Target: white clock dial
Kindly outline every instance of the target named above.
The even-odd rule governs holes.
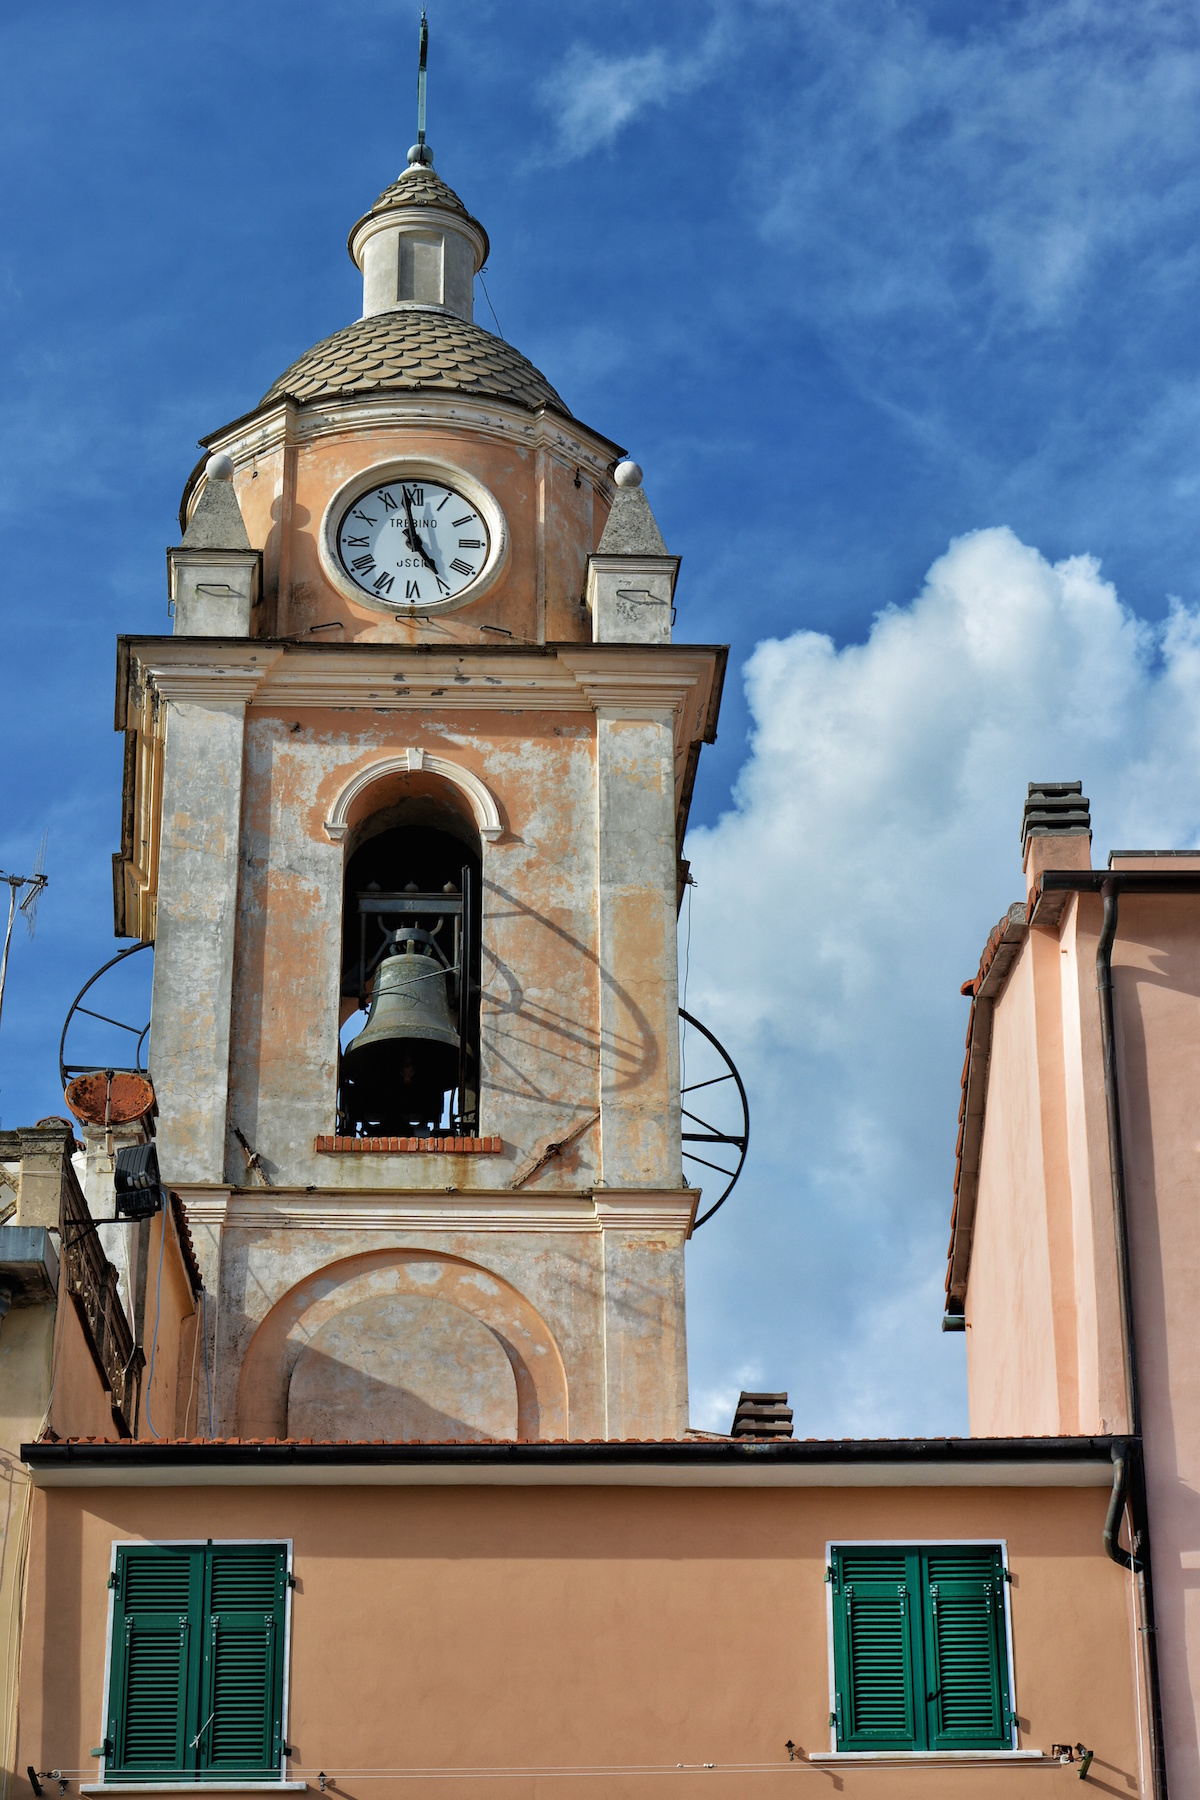
[[[346,575],[367,597],[391,607],[427,607],[452,600],[475,581],[489,559],[490,533],[478,508],[452,487],[421,477],[386,481],[357,498],[346,510],[337,526],[337,556]]]

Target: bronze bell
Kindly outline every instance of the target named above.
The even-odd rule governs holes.
[[[441,1120],[445,1091],[458,1083],[459,1041],[447,999],[446,968],[434,954],[427,953],[410,939],[402,946],[396,945],[377,970],[367,1024],[343,1051],[342,1069],[357,1117],[381,1135],[402,1135],[436,1126]]]

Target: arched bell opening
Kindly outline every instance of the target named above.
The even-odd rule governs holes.
[[[357,823],[349,840],[343,900],[338,1131],[347,1136],[408,1137],[434,1134],[475,1135],[478,1131],[480,948],[480,842],[476,827],[444,784],[427,775],[390,781],[394,796],[375,795],[380,804]]]

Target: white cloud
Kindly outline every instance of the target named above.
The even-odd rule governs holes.
[[[728,35],[726,20],[718,16],[692,47],[678,53],[660,44],[638,53],[621,56],[606,55],[587,45],[575,44],[555,73],[540,85],[541,100],[555,121],[557,160],[570,161],[611,143],[626,124],[649,107],[663,105],[703,84],[714,74]]]
[[[1095,861],[1120,844],[1182,846],[1200,842],[1200,615],[1176,605],[1160,628],[1133,617],[1089,556],[1051,565],[1004,528],[961,537],[933,566],[916,601],[878,614],[867,642],[841,648],[810,630],[759,644],[744,672],[755,730],[731,811],[687,840],[695,876],[688,1004],[728,1044],[748,1083],[754,1108],[751,1162],[729,1206],[699,1233],[688,1255],[693,1374],[700,1394],[733,1387],[729,1368],[756,1364],[766,1388],[789,1387],[800,1433],[888,1433],[964,1426],[961,1342],[938,1333],[966,1005],[959,995],[992,925],[1024,890],[1017,838],[1027,781],[1082,778],[1092,804]]]
[[[1195,269],[1196,146],[1200,40],[1194,17],[1170,5],[1148,3],[1134,19],[1121,0],[1054,0],[981,18],[971,30],[951,31],[921,8],[814,0],[796,15],[762,10],[795,39],[804,72],[788,116],[755,116],[769,234],[792,245],[804,262],[799,304],[842,329],[897,314],[918,321],[931,310],[958,331],[978,332],[977,306],[988,309],[990,331],[1063,322],[1116,251],[1142,250],[1142,290],[1178,281],[1184,266]]]

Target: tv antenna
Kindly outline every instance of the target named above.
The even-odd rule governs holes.
[[[7,967],[16,911],[18,906],[24,918],[31,940],[34,934],[38,904],[41,893],[48,884],[48,878],[44,872],[46,835],[44,831],[32,875],[18,875],[0,871],[0,882],[6,882],[11,890],[3,952],[0,962],[0,1017],[2,1012]]]

